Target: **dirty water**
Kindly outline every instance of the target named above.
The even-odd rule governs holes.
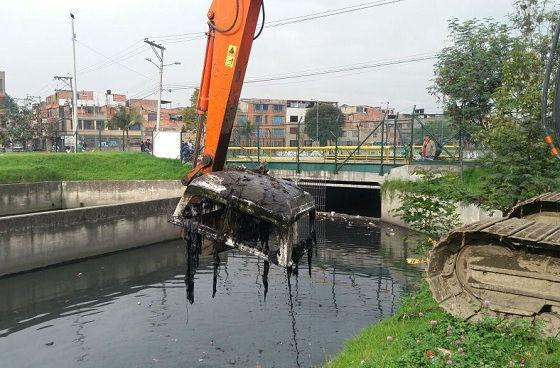
[[[406,231],[378,223],[357,225],[351,220],[327,220],[320,221],[325,236],[312,260],[311,277],[304,271],[288,280],[284,269],[271,265],[268,274],[268,295],[264,297],[263,273],[264,263],[253,256],[233,251],[222,254],[217,277],[216,293],[213,299],[213,257],[202,257],[195,278],[195,302],[191,305],[186,298],[184,278],[185,269],[184,246],[180,240],[7,278],[0,279],[0,366],[5,367],[253,367],[302,367],[319,366],[339,351],[347,340],[369,324],[389,316],[395,311],[403,294],[413,288],[420,276],[420,268],[406,264],[407,248],[402,242]]]

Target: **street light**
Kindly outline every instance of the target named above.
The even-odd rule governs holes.
[[[159,65],[157,64],[149,58],[145,58],[145,60],[151,63],[157,67],[159,71],[159,88],[158,90],[159,94],[158,101],[157,114],[156,131],[159,131],[161,116],[161,96],[163,88],[162,86],[163,74],[163,70],[165,66],[176,65],[180,65],[181,63],[176,61],[172,63],[167,64],[163,64],[163,60],[165,47],[149,40],[147,38],[143,41],[150,45],[154,52],[160,63]],[[159,54],[158,52],[156,49],[159,49]]]

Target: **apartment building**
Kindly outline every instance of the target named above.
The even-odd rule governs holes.
[[[128,133],[130,145],[139,145],[140,140],[150,138],[153,130],[155,130],[157,119],[157,100],[127,99],[125,94],[114,93],[110,89],[104,94],[98,94],[93,91],[79,91],[77,102],[78,124],[77,130],[81,140],[86,141],[90,147],[102,146],[108,148],[116,148],[121,146],[122,131],[111,127],[108,123],[120,107],[128,106],[137,109],[143,115],[143,123],[131,126]],[[40,116],[47,122],[53,124],[58,136],[64,139],[71,136],[74,129],[72,118],[72,92],[68,90],[60,90],[47,97],[39,106]],[[160,130],[182,131],[182,108],[168,109],[162,108]]]
[[[376,107],[365,105],[350,105],[344,104],[339,106],[345,117],[343,126],[342,127],[342,135],[339,139],[339,145],[357,145],[362,141],[374,130],[376,131],[368,138],[367,137],[365,144],[374,144],[381,141],[381,129],[375,130],[377,126],[383,119],[385,115],[385,111],[380,107]]]
[[[241,99],[239,103],[232,136],[233,142],[239,142],[244,145],[249,146],[253,146],[257,144],[257,138],[262,146],[278,147],[285,146],[286,140],[286,100],[272,99]],[[252,127],[252,129],[246,129],[247,125]]]
[[[299,129],[299,146],[312,146],[313,141],[305,132],[304,126],[305,122],[305,116],[308,110],[316,106],[317,101],[305,100],[287,100],[286,115],[286,146],[294,147],[298,147],[298,127]]]

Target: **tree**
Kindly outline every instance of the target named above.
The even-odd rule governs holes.
[[[512,40],[507,26],[488,19],[480,21],[475,19],[460,23],[458,19],[451,19],[449,23],[449,37],[451,45],[443,49],[438,56],[434,71],[434,84],[427,89],[444,105],[444,109],[456,125],[462,127],[464,123],[487,128],[487,119],[493,107],[492,95],[501,84],[503,65],[507,57],[507,53],[511,46]]]
[[[490,151],[479,162],[486,172],[481,181],[481,187],[487,197],[487,204],[491,207],[507,211],[519,201],[552,190],[558,190],[557,172],[560,168],[558,161],[551,157],[542,139],[544,135],[540,123],[541,116],[540,105],[545,69],[545,56],[551,39],[550,12],[546,6],[547,1],[535,0],[522,0],[515,3],[516,10],[512,18],[514,27],[519,33],[508,52],[508,56],[503,66],[501,83],[492,96],[495,106],[489,120],[489,128],[477,137]]]
[[[320,103],[307,110],[305,117],[305,122],[304,131],[310,138],[314,140],[318,139],[321,145],[326,145],[328,141],[333,139],[333,133],[338,139],[342,134],[342,126],[344,122],[344,116],[340,108],[329,103]],[[317,129],[318,131],[318,138],[317,135]],[[318,122],[317,119],[317,114],[318,116]]]
[[[239,144],[242,145],[242,140],[248,141],[250,146],[251,139],[255,131],[255,125],[249,120],[245,120],[247,121],[240,121],[237,126],[236,129],[239,136]]]
[[[115,114],[110,120],[108,125],[112,128],[121,129],[123,133],[123,152],[125,149],[125,131],[126,133],[126,140],[128,145],[128,132],[130,128],[136,124],[143,124],[143,119],[142,115],[138,111],[138,110],[122,106],[121,105]]]
[[[6,100],[5,107],[0,123],[0,128],[4,128],[4,141],[20,142],[25,150],[27,145],[27,141],[33,137],[33,131],[32,126],[34,118],[32,111],[25,106],[19,106],[13,99],[8,96]]]
[[[183,109],[183,121],[185,130],[193,130],[197,129],[197,121],[198,117],[197,108],[197,104],[199,89],[195,88],[190,98],[190,106]],[[205,119],[205,113],[202,118]]]

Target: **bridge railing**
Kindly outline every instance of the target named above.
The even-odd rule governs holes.
[[[356,162],[365,163],[369,162],[378,163],[389,163],[395,161],[399,164],[411,163],[408,151],[411,146],[405,145],[374,145],[372,146],[339,146],[303,147],[259,147],[229,147],[228,156],[228,161],[253,161],[257,162],[262,161],[275,161],[282,162],[294,160],[298,155],[299,150],[299,160],[303,162],[331,162],[347,160],[350,162]],[[459,145],[444,145],[444,149],[439,157],[440,160],[457,160],[459,152]],[[422,145],[413,145],[413,150],[417,152],[421,151]],[[421,160],[420,156],[417,154],[413,156],[412,162]]]

